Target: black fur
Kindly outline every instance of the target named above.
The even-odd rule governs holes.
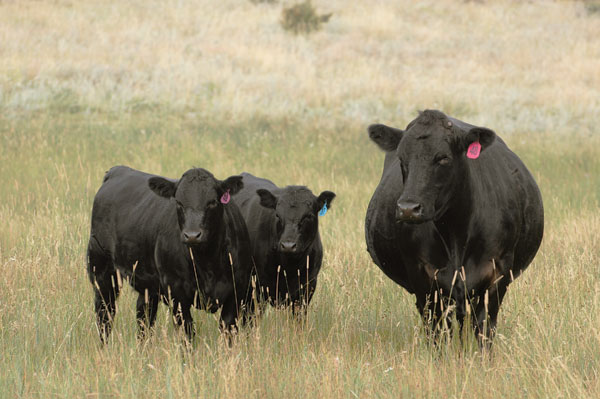
[[[382,145],[387,149],[382,176],[368,207],[365,225],[367,248],[374,262],[390,278],[416,296],[417,307],[429,326],[436,325],[444,316],[441,301],[447,310],[449,302],[454,305],[457,318],[462,326],[468,306],[472,307],[473,324],[481,346],[489,343],[495,330],[498,312],[508,286],[532,261],[540,245],[543,233],[544,218],[541,194],[532,176],[520,159],[489,129],[474,126],[447,116],[443,112],[427,110],[410,123],[395,145]],[[478,159],[467,159],[465,152],[472,141],[481,142],[482,150]],[[370,127],[369,135],[378,146],[391,134],[374,136]],[[399,131],[380,127],[376,131],[389,132]]]
[[[110,333],[121,281],[126,278],[138,293],[137,314],[140,335],[144,336],[155,321],[158,303],[162,301],[173,305],[174,319],[178,325],[183,325],[189,339],[194,332],[190,308],[194,306],[213,312],[221,308],[221,327],[227,330],[235,329],[237,318],[245,322],[246,310],[251,310],[249,283],[251,270],[251,259],[248,233],[240,211],[234,203],[221,204],[219,200],[224,188],[234,193],[242,188],[241,176],[233,176],[221,182],[204,169],[190,169],[178,180],[165,179],[122,166],[117,166],[108,171],[94,201],[91,222],[91,233],[88,249],[88,274],[95,291],[95,306],[100,336],[103,343]]]
[[[271,181],[243,173],[244,188],[233,198],[241,210],[247,225],[250,236],[257,280],[258,298],[274,305],[292,305],[295,312],[298,308],[306,308],[311,299],[317,284],[317,278],[322,262],[323,250],[318,228],[318,213],[327,200],[328,209],[336,195],[330,191],[324,191],[317,197],[305,186],[290,186],[278,189]]]

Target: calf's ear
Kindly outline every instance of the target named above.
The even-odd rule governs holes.
[[[317,201],[317,207],[318,207],[317,211],[321,210],[325,204],[327,205],[327,209],[331,209],[331,204],[336,196],[337,195],[333,192],[329,191],[324,191],[318,196]]]
[[[369,138],[379,146],[383,150],[387,152],[396,150],[404,132],[402,130],[391,127],[381,124],[373,124],[368,127]]]
[[[221,189],[225,192],[229,191],[230,194],[233,195],[239,192],[243,187],[243,176],[239,175],[235,175],[229,177],[223,181],[221,183]]]
[[[175,194],[177,183],[174,182],[161,177],[155,177],[151,177],[148,181],[148,184],[151,190],[156,194],[163,197],[168,198],[173,197]]]
[[[277,197],[269,191],[265,189],[258,189],[256,192],[257,194],[260,198],[260,204],[264,207],[274,209],[276,208],[277,201]]]

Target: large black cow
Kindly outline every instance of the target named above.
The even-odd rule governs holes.
[[[244,319],[246,306],[250,307],[248,291],[251,269],[251,258],[248,233],[238,207],[228,200],[243,187],[242,176],[232,176],[221,182],[205,169],[190,169],[177,181],[145,173],[123,166],[116,166],[108,171],[94,200],[91,222],[91,234],[88,247],[88,274],[95,291],[95,308],[101,341],[105,341],[110,331],[122,278],[127,278],[139,295],[137,302],[137,317],[140,336],[144,336],[155,320],[159,302],[172,303],[175,323],[183,325],[188,338],[193,337],[194,331],[190,310],[193,305],[213,313],[221,307],[221,327],[227,330],[234,328],[238,317]]]
[[[438,326],[440,321],[448,321],[453,310],[462,328],[466,316],[470,313],[480,346],[489,344],[495,330],[498,312],[508,286],[532,261],[541,243],[543,232],[543,208],[541,194],[532,176],[522,162],[491,129],[469,125],[432,109],[423,112],[403,130],[379,124],[368,127],[369,137],[386,153],[382,177],[367,210],[365,229],[368,250],[374,262],[391,279],[415,295],[417,308],[429,326]]]
[[[332,191],[324,191],[317,197],[305,186],[290,186],[279,188],[269,180],[259,178],[247,173],[242,173],[244,188],[234,196],[234,201],[239,205],[247,225],[250,236],[257,283],[258,299],[270,303],[275,306],[291,304],[294,312],[308,305],[316,287],[318,274],[321,267],[323,252],[318,226],[318,214],[324,215],[335,197]]]

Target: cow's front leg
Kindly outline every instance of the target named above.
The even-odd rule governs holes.
[[[229,333],[235,333],[237,330],[237,322],[239,313],[238,304],[234,298],[228,298],[224,303],[221,311],[220,318],[220,328],[222,332]]]
[[[479,296],[477,307],[473,315],[473,323],[475,330],[475,334],[481,349],[490,349],[496,329],[498,313],[508,286],[507,282],[500,282],[492,286]]]
[[[440,269],[436,269],[425,263],[424,268],[431,282],[431,290],[427,306],[428,310],[428,315],[434,329],[440,333],[447,331],[450,336],[452,333],[452,317],[455,315],[460,325],[461,329],[466,315],[466,305],[465,300],[466,284],[463,272],[452,265]]]
[[[477,298],[477,304],[472,315],[475,335],[481,349],[490,349],[493,337],[495,333],[498,313],[508,286],[511,281],[511,271],[513,263],[513,254],[507,254],[499,259],[493,259],[480,263],[477,267],[476,281],[480,283],[479,288],[475,291]]]
[[[244,309],[240,309],[238,304],[234,298],[230,298],[225,301],[221,310],[219,327],[222,334],[225,339],[228,346],[231,347],[233,342],[233,337],[238,331],[238,319],[243,324],[246,319],[246,312]],[[241,321],[239,319],[241,315]]]
[[[292,302],[292,311],[293,315],[299,319],[305,318],[307,314],[309,305],[316,289],[317,281],[316,277],[310,280],[307,285],[300,285],[299,294],[298,298]]]
[[[159,299],[159,295],[149,295],[147,290],[142,294],[141,292],[138,296],[136,308],[136,312],[138,327],[138,339],[142,340],[148,337],[151,330],[155,322],[158,308]]]
[[[193,321],[191,314],[191,303],[174,300],[173,305],[173,313],[174,323],[179,327],[183,326],[186,336],[187,340],[191,343],[194,336],[195,332]]]
[[[439,344],[442,332],[447,330],[444,325],[444,321],[448,322],[448,320],[444,319],[444,314],[442,310],[445,307],[439,302],[444,299],[440,295],[439,291],[435,290],[428,294],[417,294],[417,300],[416,305],[421,315],[425,332],[428,342],[436,346]]]

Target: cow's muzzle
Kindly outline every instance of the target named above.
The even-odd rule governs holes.
[[[183,243],[187,244],[188,245],[196,245],[201,244],[205,242],[205,238],[206,233],[202,230],[194,230],[196,231],[189,230],[185,230],[184,232],[183,230],[181,235]]]
[[[297,248],[298,248],[296,243],[291,241],[283,241],[281,242],[280,243],[280,249],[279,247],[280,252],[284,253],[288,253],[292,254],[297,252]]]
[[[397,204],[395,217],[397,222],[420,223],[425,222],[423,211],[423,206],[419,203],[407,201],[398,201]]]

